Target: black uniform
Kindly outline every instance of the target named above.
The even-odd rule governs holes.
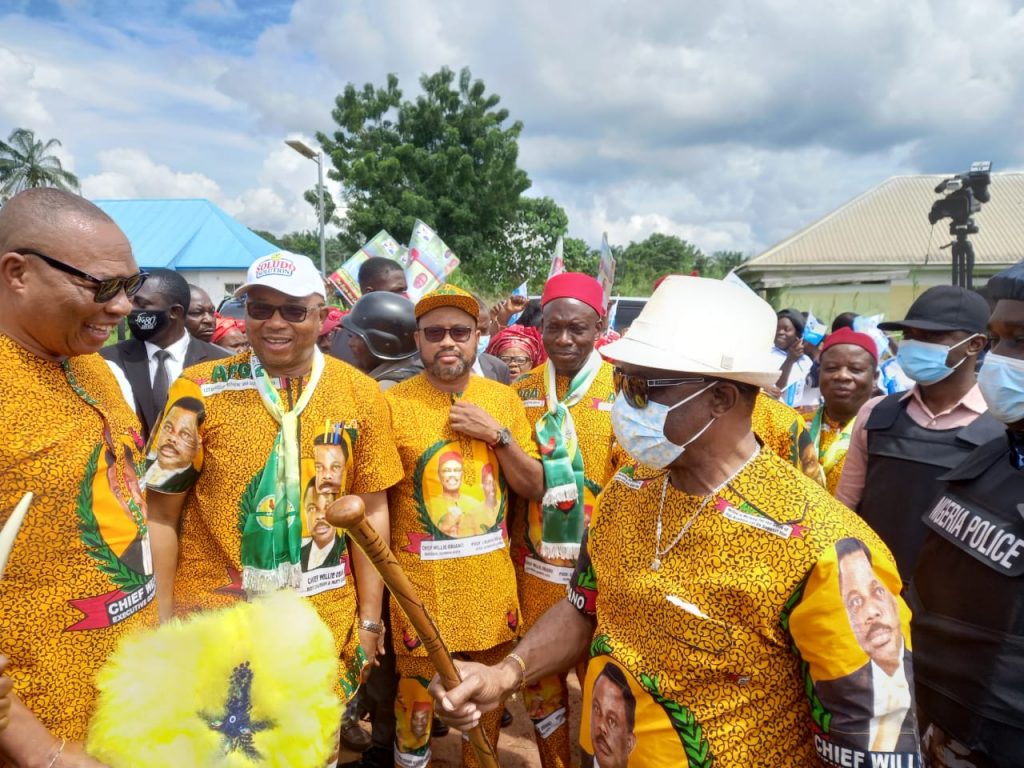
[[[917,424],[906,412],[910,399],[902,392],[888,396],[876,405],[865,424],[868,457],[863,494],[856,511],[879,535],[892,552],[904,583],[909,583],[927,529],[921,524],[921,517],[939,486],[939,476],[959,465],[976,448],[1003,434],[1005,426],[985,412],[967,426],[945,430],[928,429]]]
[[[911,598],[914,608],[912,628],[916,691],[926,756],[930,745],[929,723],[941,730],[936,739],[953,738],[971,753],[953,750],[953,755],[979,766],[1024,766],[1024,470],[1020,469],[1024,452],[1021,435],[1012,435],[1008,446],[1008,433],[976,449],[963,463],[940,478],[944,483],[939,495],[929,505],[923,520],[929,531],[918,560]]]

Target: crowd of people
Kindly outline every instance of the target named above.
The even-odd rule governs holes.
[[[609,328],[609,302],[596,278],[573,272],[550,277],[536,301],[513,295],[494,304],[450,283],[410,302],[403,267],[385,258],[368,259],[358,276],[362,297],[348,312],[329,305],[330,289],[309,258],[280,251],[255,260],[237,293],[245,318],[217,317],[211,297],[170,269],[140,270],[125,235],[105,213],[80,197],[48,188],[19,193],[0,208],[0,360],[9,386],[0,402],[0,523],[28,491],[35,495],[0,584],[0,763],[43,768],[102,766],[86,749],[100,670],[133,633],[290,589],[314,607],[334,641],[336,695],[345,711],[322,751],[335,766],[341,746],[364,766],[427,767],[434,735],[479,726],[496,744],[509,700],[521,695],[543,768],[573,766],[572,727],[579,724],[579,759],[592,766],[863,766],[979,768],[1019,766],[1024,748],[1024,505],[1024,261],[992,278],[986,295],[943,285],[923,291],[902,319],[878,323],[844,312],[828,328],[797,308],[776,311],[752,291],[728,280],[666,275],[629,329]],[[463,682],[446,692],[418,635],[367,556],[328,521],[333,503],[353,493],[411,582],[459,667]],[[261,730],[288,727],[252,712],[253,721],[224,742],[224,753],[260,754]],[[582,687],[582,708],[570,707],[570,674]],[[238,680],[209,682],[237,699]],[[133,338],[110,343],[121,320]],[[463,764],[479,764],[466,740]]]

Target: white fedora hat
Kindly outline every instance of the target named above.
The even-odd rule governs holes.
[[[763,387],[774,385],[780,376],[779,360],[771,355],[777,323],[776,310],[749,289],[726,281],[686,276],[670,276],[661,283],[624,337],[601,348],[600,353],[609,360],[643,367],[669,371],[704,374]]]

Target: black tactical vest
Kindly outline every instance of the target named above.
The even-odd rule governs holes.
[[[974,451],[964,463],[939,479],[947,481],[928,506],[921,521],[930,529],[918,560],[910,600],[914,607],[912,627],[913,657],[917,703],[929,719],[967,746],[993,757],[995,765],[1024,765],[1024,471],[1013,469],[1008,460],[1006,438],[999,438]]]
[[[929,429],[918,425],[906,412],[910,398],[902,392],[885,397],[872,411],[866,424],[868,458],[863,494],[856,512],[875,530],[891,551],[897,563],[902,580],[907,584],[912,576],[918,553],[926,534],[921,516],[936,493],[938,476],[959,465],[973,449],[1003,434],[1005,426],[985,412],[966,427],[943,430]]]

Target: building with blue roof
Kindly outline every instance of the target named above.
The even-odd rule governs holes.
[[[136,260],[142,268],[165,267],[178,271],[191,283],[199,286],[209,293],[215,304],[243,283],[248,266],[259,257],[278,250],[277,246],[254,233],[207,199],[142,199],[138,200],[94,200],[123,230],[131,243]]]

